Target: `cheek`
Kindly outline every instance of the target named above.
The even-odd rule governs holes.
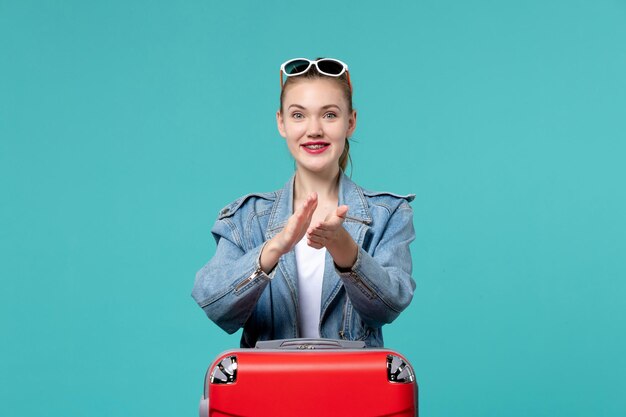
[[[298,138],[304,134],[306,129],[305,128],[303,124],[299,124],[294,123],[286,125],[286,133],[288,138],[293,138],[297,139]]]
[[[348,135],[348,129],[349,127],[347,122],[345,123],[338,124],[334,127],[333,131],[333,135],[337,140],[341,139],[342,143]]]

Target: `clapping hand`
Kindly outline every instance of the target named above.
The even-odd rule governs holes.
[[[332,246],[339,241],[345,231],[343,227],[343,223],[348,210],[348,206],[342,205],[335,210],[328,214],[324,220],[316,224],[309,227],[307,231],[307,241],[308,245],[316,249],[320,249],[323,247]]]
[[[309,195],[302,205],[290,216],[283,230],[273,239],[275,244],[274,249],[282,255],[292,250],[295,246],[304,236],[311,222],[312,217],[317,207],[318,201],[317,194],[314,192],[309,194]]]

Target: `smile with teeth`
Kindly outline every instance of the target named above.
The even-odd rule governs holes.
[[[312,142],[307,142],[300,145],[304,151],[308,153],[313,155],[320,154],[324,152],[330,147],[330,143],[325,142],[321,141],[310,141]]]

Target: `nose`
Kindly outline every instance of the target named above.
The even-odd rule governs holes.
[[[319,137],[323,136],[323,132],[321,124],[317,119],[313,118],[312,119],[311,118],[307,127],[307,136],[310,137]]]

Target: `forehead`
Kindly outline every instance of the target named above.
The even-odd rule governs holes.
[[[298,104],[307,107],[313,107],[330,105],[332,104],[342,108],[347,107],[347,102],[342,88],[337,82],[327,78],[311,79],[304,78],[287,86],[284,96],[284,101],[283,105],[287,107],[292,104]]]

